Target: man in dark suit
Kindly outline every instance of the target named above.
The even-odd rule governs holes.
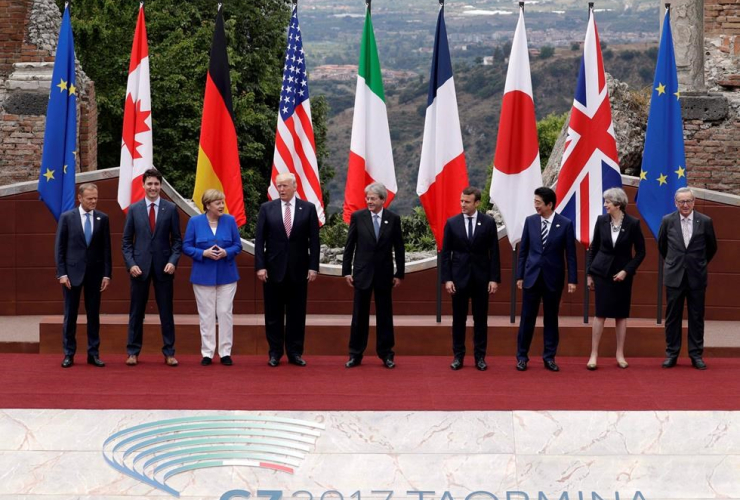
[[[489,295],[495,293],[501,280],[500,273],[500,257],[496,221],[477,210],[480,204],[481,196],[480,188],[468,187],[462,191],[460,202],[462,213],[448,219],[444,228],[443,246],[441,254],[441,280],[446,290],[452,297],[453,318],[452,329],[452,339],[454,359],[450,366],[452,370],[462,369],[465,352],[465,339],[468,304],[471,300],[474,323],[474,349],[475,365],[478,370],[483,371],[487,369],[485,358],[487,346]]]
[[[160,320],[163,343],[162,353],[168,366],[177,366],[178,362],[174,356],[175,330],[173,314],[173,290],[174,274],[181,254],[182,242],[178,210],[174,203],[160,197],[162,182],[162,174],[153,168],[144,172],[142,179],[145,194],[145,198],[129,206],[122,235],[122,247],[125,264],[131,277],[130,282],[131,296],[126,365],[133,366],[137,364],[143,341],[143,324],[150,286],[153,283]]]
[[[552,189],[545,187],[536,188],[534,205],[537,213],[528,217],[525,222],[520,245],[517,269],[517,287],[523,290],[521,318],[517,341],[517,370],[522,371],[527,370],[528,356],[540,304],[542,301],[544,317],[544,328],[543,334],[544,346],[543,359],[545,368],[551,371],[560,371],[555,359],[559,339],[558,322],[559,307],[564,283],[565,265],[567,260],[568,284],[568,293],[575,293],[577,281],[576,245],[573,224],[569,219],[555,212],[556,194]]]
[[[699,370],[707,369],[702,357],[703,353],[704,327],[705,295],[707,284],[707,266],[717,252],[717,242],[711,218],[694,210],[695,196],[690,188],[679,188],[673,197],[678,211],[667,215],[662,220],[658,237],[658,249],[664,260],[663,278],[667,299],[665,330],[667,346],[666,351],[666,358],[662,366],[667,369],[675,366],[681,349],[683,308],[685,300],[688,307],[688,352],[692,365]]]
[[[266,334],[269,346],[269,366],[276,367],[285,351],[290,364],[305,366],[306,362],[302,357],[304,349],[307,295],[308,283],[314,281],[318,275],[320,246],[318,216],[314,205],[295,196],[297,187],[294,173],[278,174],[275,181],[279,199],[262,204],[258,216],[255,239],[255,266],[258,279],[263,282],[265,306],[265,320]]]
[[[76,325],[81,295],[84,289],[85,305],[87,320],[88,354],[87,363],[99,367],[104,367],[105,363],[99,359],[99,317],[101,294],[108,288],[112,274],[111,243],[109,220],[107,215],[97,210],[98,190],[96,184],[81,184],[78,189],[79,206],[62,214],[59,219],[55,241],[56,271],[57,278],[63,287],[64,301],[63,345],[64,357],[61,367],[66,368],[73,366],[77,344],[76,339]]]
[[[367,209],[358,210],[351,215],[347,241],[343,256],[342,273],[349,286],[354,287],[354,301],[349,346],[349,361],[344,365],[348,368],[359,366],[368,343],[370,302],[374,293],[376,308],[376,352],[387,368],[391,369],[395,367],[393,346],[395,346],[392,305],[392,289],[400,285],[405,273],[405,254],[400,217],[383,207],[388,194],[383,184],[375,182],[365,188]],[[396,272],[393,266],[393,254],[395,254]]]

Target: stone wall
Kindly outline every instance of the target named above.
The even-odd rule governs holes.
[[[0,79],[0,185],[37,179],[43,146],[46,110],[59,28],[61,23],[61,13],[53,0],[0,0]],[[93,82],[84,74],[78,63],[77,71],[78,103],[78,171],[96,170],[97,166],[97,109]]]
[[[740,35],[740,1],[736,0],[704,0],[704,26],[705,36],[734,35]]]

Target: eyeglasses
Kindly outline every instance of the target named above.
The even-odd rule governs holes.
[[[689,205],[693,204],[695,200],[691,199],[693,200],[677,200],[676,203],[678,205]]]

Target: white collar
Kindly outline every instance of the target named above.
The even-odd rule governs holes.
[[[289,203],[291,207],[295,207],[295,202],[296,198],[295,193],[294,195],[291,199],[287,201],[282,201],[281,199],[281,205],[282,203],[284,207],[287,202],[288,205]]]
[[[546,218],[541,216],[541,220],[545,220],[551,225],[555,216],[556,212],[553,211],[550,216],[551,217]]]
[[[86,212],[81,205],[78,205],[79,212],[81,216],[82,217],[83,217],[88,213],[92,216],[94,211],[95,210],[92,210],[88,212]]]
[[[382,220],[382,216],[384,208],[381,208],[381,209],[377,214],[371,211],[370,210],[371,216],[375,216],[376,215],[378,216],[380,220]]]

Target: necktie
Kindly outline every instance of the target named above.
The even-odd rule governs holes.
[[[150,206],[149,215],[149,221],[151,232],[154,233],[156,220],[155,208],[155,204],[151,202]]]
[[[474,217],[470,216],[468,218],[468,237],[469,241],[472,241],[473,237],[473,226],[472,224],[473,218]]]
[[[283,220],[286,233],[287,236],[290,237],[291,229],[292,228],[291,221],[290,207],[290,203],[285,203],[284,218]]]
[[[376,214],[373,215],[374,221],[374,229],[376,240],[380,239],[379,238],[380,225],[379,216]]]
[[[549,223],[547,220],[543,219],[541,232],[542,244],[543,248],[545,247],[547,240],[547,239],[549,232]]]
[[[87,246],[89,246],[92,238],[92,222],[90,218],[90,212],[86,213],[85,214],[84,233]]]
[[[690,219],[686,218],[682,218],[682,230],[684,242],[686,247],[688,248],[691,237],[691,232]]]

